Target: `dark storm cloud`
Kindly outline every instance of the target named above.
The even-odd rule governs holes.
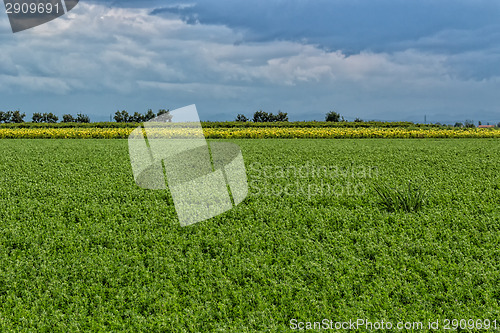
[[[210,1],[184,2],[193,6],[174,6],[181,3],[166,1],[164,6],[153,10],[152,15],[177,14],[189,23],[218,24],[245,31],[246,41],[291,40],[319,44],[327,49],[358,53],[363,50],[369,50],[375,52],[388,52],[400,50],[410,47],[431,47],[447,52],[453,52],[461,48],[464,44],[454,45],[454,39],[444,40],[438,45],[422,44],[422,40],[446,31],[472,32],[471,48],[487,48],[491,43],[500,41],[498,35],[493,33],[499,29],[500,2],[488,1],[416,1],[412,0],[398,1],[383,0],[379,1],[366,0],[350,1],[321,0],[311,1],[292,0],[280,1],[259,0],[251,1],[218,0]],[[488,27],[492,28],[491,34],[474,36],[474,32],[481,32]],[[456,36],[457,44],[461,42],[461,36]]]

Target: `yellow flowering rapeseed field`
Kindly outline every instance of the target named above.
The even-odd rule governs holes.
[[[500,130],[492,129],[443,129],[439,128],[425,129],[385,128],[277,128],[210,128],[204,129],[206,137],[211,138],[326,138],[324,139],[333,138],[500,138]]]
[[[398,128],[289,128],[278,127],[264,128],[252,127],[250,128],[207,128],[203,129],[205,136],[212,139],[269,138],[322,138],[326,139],[335,138],[448,138],[500,138],[500,129],[483,128],[460,129],[438,128],[422,128],[418,129]],[[33,139],[42,138],[58,139],[62,138],[75,139],[107,139],[128,138],[134,128],[0,128],[0,139],[7,138],[29,138]],[[194,133],[189,129],[169,129],[167,137],[178,137],[189,136]]]
[[[130,133],[132,132],[133,128],[0,128],[0,139],[7,138],[23,138],[36,139],[40,138],[55,139],[62,139],[66,138],[71,139],[90,139],[95,138],[104,139],[127,138]]]

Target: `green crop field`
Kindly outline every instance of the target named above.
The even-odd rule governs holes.
[[[498,139],[453,139],[233,140],[241,147],[247,170],[250,192],[245,201],[232,210],[212,219],[184,228],[179,226],[170,194],[166,191],[144,190],[135,185],[128,155],[127,140],[13,140],[0,140],[0,332],[156,331],[171,332],[281,332],[290,330],[294,323],[328,320],[343,321],[362,319],[390,322],[423,322],[450,319],[488,320],[500,327],[500,148]],[[407,211],[397,204],[391,209],[385,206],[377,188],[405,190],[410,182],[422,195],[421,208]]]

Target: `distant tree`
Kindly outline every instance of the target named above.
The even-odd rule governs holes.
[[[481,126],[482,124],[482,122],[480,121],[478,121],[478,125]]]
[[[113,117],[116,122],[124,122],[122,114],[119,110],[117,112],[116,110],[114,117]]]
[[[39,113],[35,112],[37,113],[33,113],[32,118],[32,122],[37,123],[53,123],[57,122],[58,118],[57,116],[52,113]]]
[[[500,127],[500,121],[497,125],[497,127]]]
[[[282,113],[284,112],[279,111],[277,115],[270,114],[271,118],[271,121],[282,122],[288,122],[288,118],[287,113]]]
[[[135,112],[133,116],[131,116],[131,122],[137,122],[139,123],[144,121],[144,119],[143,115],[138,112]]]
[[[456,122],[454,125],[454,127],[460,127],[460,128],[464,126],[463,123],[459,122]]]
[[[120,111],[116,111],[118,112],[115,112],[115,114],[113,118],[116,122],[123,122],[123,118]]]
[[[253,121],[256,122],[264,122],[269,120],[269,116],[268,113],[261,110],[257,111],[256,111],[253,116]]]
[[[117,122],[129,122],[130,117],[127,111],[125,110],[119,111],[119,110],[115,113],[114,120]]]
[[[8,122],[9,118],[8,120],[7,115],[5,112],[1,111],[0,112],[0,122]]]
[[[33,112],[32,118],[32,122],[37,123],[43,122],[43,115],[41,113],[35,112],[34,114]]]
[[[20,113],[20,111],[18,110],[13,112],[9,111],[10,112],[11,112],[10,118],[10,122],[15,123],[20,123],[24,122],[25,113]]]
[[[50,123],[56,123],[58,121],[58,117],[52,113],[50,112],[51,113],[46,113],[42,114],[42,116],[43,122]]]
[[[247,122],[248,120],[248,119],[245,115],[241,114],[238,114],[236,117],[235,121],[238,122]]]
[[[90,123],[90,117],[88,115],[80,113],[78,113],[76,118],[75,121],[79,123]]]
[[[256,111],[253,116],[253,121],[256,122],[268,122],[272,121],[272,114],[270,114],[261,110],[257,111]]]
[[[467,128],[475,128],[475,126],[473,120],[466,120],[464,126]]]
[[[24,122],[25,114],[26,113],[22,113],[18,110],[16,111],[8,111],[6,112],[0,111],[0,122],[9,123],[20,123]]]
[[[68,114],[64,114],[63,117],[63,118],[62,122],[65,123],[76,122],[76,120],[72,115]]]
[[[152,109],[148,109],[147,113],[144,116],[144,121],[148,121],[154,119],[156,116],[154,112],[153,113]]]
[[[172,121],[173,116],[170,114],[170,110],[166,109],[160,109],[159,111],[158,109],[157,117],[163,115],[163,119],[169,122],[173,122]]]
[[[4,113],[5,123],[9,123],[13,121],[11,121],[13,114],[13,112],[11,111],[7,111],[5,112]]]
[[[253,118],[253,122],[287,122],[288,118],[287,113],[286,113],[279,111],[278,114],[274,115],[273,113],[268,113],[261,110],[254,112]]]
[[[334,111],[331,111],[326,114],[325,121],[330,122],[339,122],[340,120],[341,115],[338,113]]]
[[[357,117],[356,117],[354,121],[355,122],[363,122],[363,120]]]

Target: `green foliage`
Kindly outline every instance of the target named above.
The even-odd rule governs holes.
[[[427,192],[418,187],[415,187],[410,180],[408,183],[408,187],[401,190],[394,188],[392,188],[384,184],[374,186],[375,191],[381,200],[380,205],[387,210],[391,212],[395,211],[416,212],[422,208],[428,196]]]
[[[18,111],[13,111],[11,116],[11,120],[9,120],[13,123],[21,123],[23,122],[25,117],[25,113],[20,113],[20,111],[16,110]]]
[[[130,117],[130,121],[133,122],[139,123],[144,121],[144,116],[138,112],[135,112],[133,116]]]
[[[75,122],[80,123],[90,123],[90,118],[89,116],[84,114],[78,113],[76,118],[75,121]]]
[[[261,110],[257,111],[256,111],[253,116],[253,122],[257,123],[258,122],[271,122],[271,115],[268,113]]]
[[[54,114],[50,112],[51,113],[46,113],[44,114],[44,118],[45,122],[50,123],[56,123],[58,121],[58,117]]]
[[[288,118],[287,113],[284,113],[280,111],[275,115],[272,113],[268,113],[261,110],[254,112],[253,118],[253,122],[256,123],[263,123],[284,122],[288,122]]]
[[[31,122],[15,123],[8,123],[0,124],[0,128],[134,128],[140,125],[139,123],[128,123],[106,122],[99,122],[81,123],[77,123],[75,118],[73,118],[73,122],[64,122],[64,121],[57,123],[35,123]]]
[[[18,111],[8,111],[6,112],[0,111],[0,123],[12,123],[16,124],[25,122],[24,121],[25,113],[21,113],[17,110]]]
[[[32,122],[35,123],[55,123],[58,121],[58,117],[52,113],[33,113],[32,118]]]
[[[238,122],[247,122],[248,120],[248,118],[243,114],[238,114],[236,117],[235,121]]]
[[[16,122],[12,122],[13,111],[8,111],[4,113],[4,117],[3,118],[5,119],[5,123],[14,123]]]
[[[126,110],[119,111],[119,110],[115,113],[114,120],[117,122],[125,122],[123,123],[131,122],[132,120],[132,119]]]
[[[154,112],[153,113],[152,109],[148,109],[147,113],[145,114],[143,118],[144,118],[144,121],[148,121],[154,119],[156,116]]]
[[[65,123],[69,123],[76,122],[76,119],[70,114],[65,114],[64,113],[62,122]]]
[[[162,117],[169,122],[173,121],[172,120],[172,116],[173,117],[170,113],[170,110],[166,109],[160,109],[157,114],[157,116],[165,115]]]
[[[334,111],[330,111],[326,114],[325,119],[325,121],[330,122],[339,122],[341,117],[342,116],[338,113]]]
[[[439,125],[423,125],[410,122],[379,122],[375,121],[365,122],[322,122],[318,121],[276,122],[240,122],[236,121],[230,122],[215,122],[207,121],[202,123],[203,128],[231,128],[266,127],[298,128],[325,128],[329,127],[348,128],[368,128],[372,127],[387,128],[395,128],[400,127],[405,128],[409,128],[413,127],[418,128],[439,128]]]
[[[473,120],[466,120],[464,125],[466,129],[467,128],[473,128],[475,127],[474,122]]]
[[[35,123],[39,123],[43,121],[43,115],[41,113],[35,112],[34,114],[33,112],[32,118],[32,122]]]
[[[279,110],[278,114],[273,116],[273,121],[276,122],[288,122],[288,118],[287,113],[284,113],[280,111]]]
[[[8,123],[10,119],[10,117],[6,112],[0,111],[0,123]]]
[[[355,122],[362,122],[364,121],[360,118],[356,117],[354,121]]]
[[[166,120],[172,122],[172,115],[170,115],[170,111],[165,109],[160,109],[156,116],[152,109],[148,109],[148,111],[144,115],[138,112],[134,112],[132,116],[125,110],[115,112],[114,120],[118,123],[131,123],[130,127],[134,127],[138,125],[137,124],[151,120],[158,116],[166,114]]]
[[[450,318],[495,318],[500,311],[500,263],[498,251],[500,240],[498,200],[500,196],[499,161],[497,140],[237,140],[244,157],[250,189],[249,197],[232,211],[187,228],[179,227],[170,192],[146,190],[136,187],[130,167],[126,140],[0,140],[0,173],[3,185],[0,189],[0,332],[288,332],[290,320],[313,321],[329,318],[341,321],[363,317],[371,321],[412,322]],[[369,188],[374,183],[402,183],[425,176],[431,194],[425,208],[412,215],[399,210],[389,214],[373,205],[379,200]],[[328,177],[300,174],[300,166],[325,166],[330,173]],[[340,188],[359,187],[358,193],[321,194],[319,190],[327,185]],[[369,176],[360,172],[362,167],[379,171]],[[289,177],[279,175],[276,170],[290,170]]]
[[[415,128],[448,128],[448,126],[440,126],[436,124],[416,124],[412,122],[380,122],[376,121],[354,122],[336,122],[304,121],[290,122],[286,121],[282,122],[253,122],[249,121],[245,122],[237,121],[202,121],[202,127],[207,128],[240,128],[263,127],[298,128],[405,128],[410,129]],[[1,123],[0,128],[34,128],[45,127],[49,128],[68,127],[81,127],[112,128],[136,128],[141,123],[131,122],[100,122],[88,123],[64,122],[64,115],[63,122],[50,124],[42,123],[39,124],[30,122],[12,123]],[[2,114],[0,111],[0,118]]]

